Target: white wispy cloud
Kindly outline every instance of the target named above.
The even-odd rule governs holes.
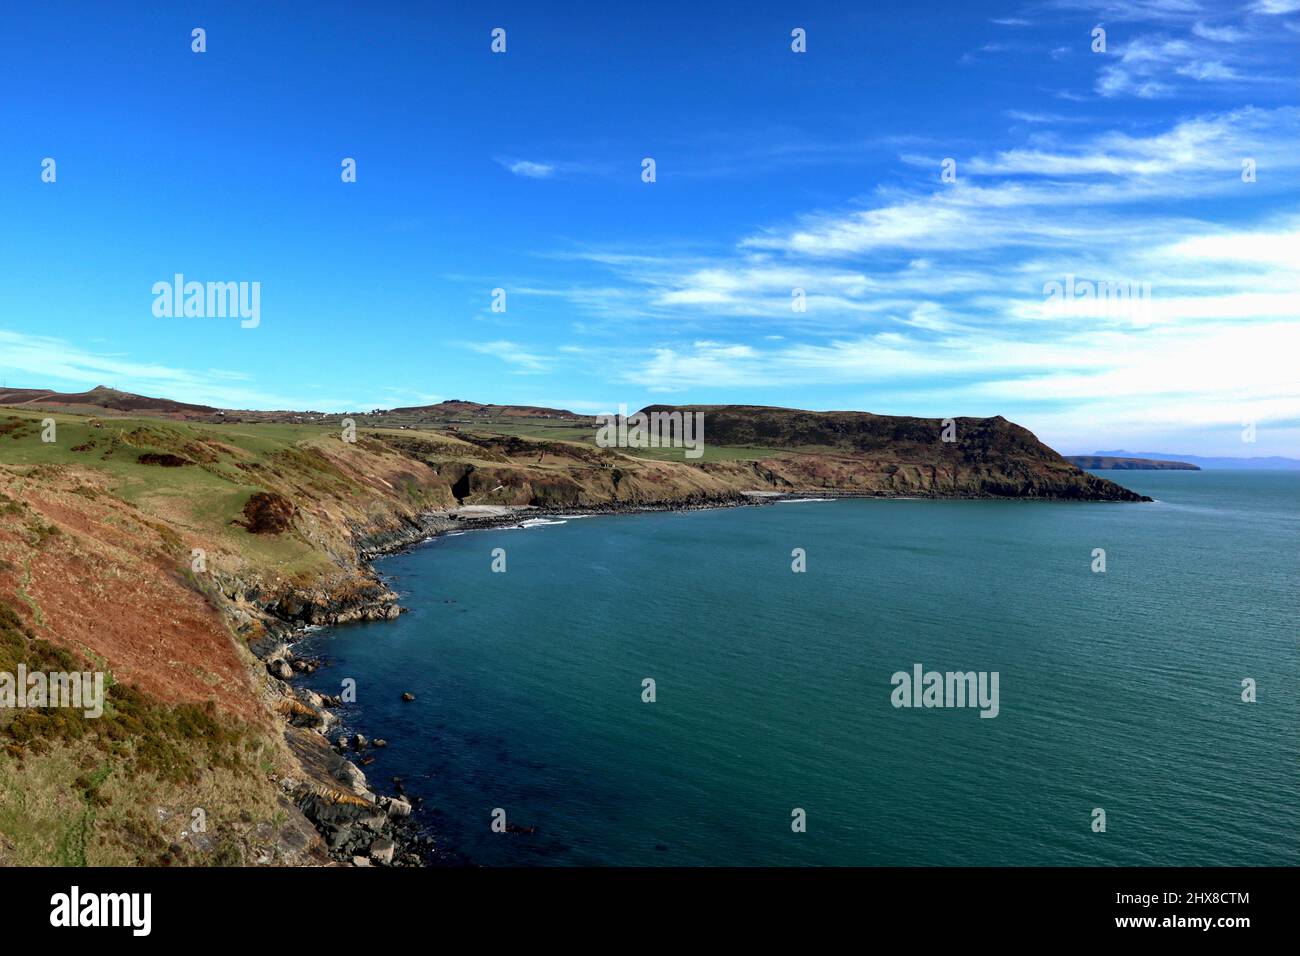
[[[515,367],[517,373],[537,373],[546,370],[549,366],[548,360],[537,352],[517,343],[507,340],[496,340],[485,342],[466,342],[461,345],[475,352],[499,359],[507,364]]]
[[[1103,21],[1118,23],[1143,22],[1171,25],[1187,24],[1204,17],[1207,11],[1199,0],[1047,0],[1044,6],[1050,9],[1085,12]]]
[[[1267,15],[1282,15],[1300,12],[1300,0],[1257,0],[1252,9],[1259,13]]]
[[[1236,88],[1281,81],[1293,56],[1271,25],[1263,25],[1244,8],[1209,9],[1197,4],[1171,3],[1163,6],[1130,8],[1121,16],[1128,21],[1145,21],[1156,26],[1152,32],[1112,29],[1108,31],[1106,52],[1097,57],[1102,62],[1093,88],[1103,99],[1130,96],[1145,99],[1159,99],[1185,94],[1197,87]],[[1256,6],[1255,12],[1288,13],[1285,0],[1271,0],[1276,9],[1269,11]],[[1206,14],[1217,14],[1215,23],[1205,22]]]
[[[1277,168],[1292,168],[1299,163],[1287,141],[1300,133],[1300,110],[1287,107],[1272,109],[1246,108],[1184,119],[1163,132],[1137,137],[1121,131],[1108,131],[1088,137],[1073,137],[1036,148],[1011,148],[989,156],[977,155],[962,167],[979,176],[1037,175],[1078,177],[1096,173],[1131,182],[1131,188],[1117,191],[1089,191],[1087,200],[1124,201],[1201,193],[1212,184],[1209,179],[1232,166],[1232,160],[1247,156]],[[927,164],[937,165],[937,158],[924,158]]]
[[[1050,124],[1075,123],[1084,121],[1084,117],[1070,116],[1065,114],[1018,110],[1013,109],[1006,111],[1004,115],[1011,119],[1021,122],[1032,124]]]
[[[497,162],[503,166],[513,174],[524,178],[543,179],[549,178],[555,174],[557,168],[554,163],[538,162],[527,160],[510,160],[498,159]]]
[[[1244,30],[1229,25],[1219,26],[1208,25],[1198,21],[1192,28],[1192,32],[1199,37],[1216,42],[1229,43],[1238,42],[1246,38],[1247,34]]]

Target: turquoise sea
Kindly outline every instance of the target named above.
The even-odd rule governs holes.
[[[299,649],[331,663],[307,679],[318,690],[336,692],[343,677],[357,679],[358,702],[341,710],[346,728],[390,741],[365,772],[381,791],[395,775],[426,801],[423,813],[449,861],[482,864],[765,865],[1300,864],[1300,473],[1206,471],[1106,473],[1158,501],[1147,504],[838,499],[675,514],[594,517],[438,538],[377,564],[412,611],[395,622],[350,625],[315,634]],[[969,708],[899,709],[891,705],[891,675],[920,663],[926,670],[998,672],[999,714],[991,720]],[[493,809],[534,833],[493,833]],[[793,809],[806,811],[806,833],[791,831]],[[1092,832],[1093,808],[1105,809],[1106,832]],[[790,570],[795,547],[806,551],[806,572]],[[1256,681],[1257,702],[1242,702],[1244,678]],[[642,702],[644,678],[655,680],[656,702]],[[506,573],[491,571],[497,548],[506,550]],[[1105,549],[1106,573],[1092,572],[1096,548]]]

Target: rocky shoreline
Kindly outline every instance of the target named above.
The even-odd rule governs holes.
[[[371,563],[377,558],[401,552],[448,533],[519,526],[522,521],[582,516],[681,512],[764,505],[793,500],[864,498],[985,500],[997,495],[910,495],[849,493],[829,490],[812,493],[759,492],[672,501],[582,506],[469,506],[424,514],[397,527],[357,534],[357,557],[360,568],[372,579],[369,587],[351,591],[343,600],[328,590],[286,592],[259,603],[256,595],[243,595],[285,626],[249,643],[282,694],[273,706],[289,723],[288,741],[306,771],[316,782],[287,779],[280,784],[322,835],[332,859],[356,866],[422,866],[434,863],[435,837],[420,828],[416,815],[424,799],[406,794],[400,780],[394,778],[395,795],[380,795],[371,788],[361,767],[373,758],[371,751],[388,746],[382,738],[371,740],[358,732],[330,737],[341,721],[333,709],[342,705],[341,699],[291,685],[296,678],[316,671],[321,661],[295,655],[292,648],[314,628],[362,620],[395,620],[404,610]]]
[[[762,504],[771,499],[739,495],[727,498],[569,508],[523,506],[475,506],[444,512],[430,512],[398,527],[358,534],[357,563],[372,580],[370,586],[351,590],[341,598],[326,588],[284,591],[266,595],[254,588],[222,587],[227,599],[253,607],[272,620],[262,636],[249,642],[249,648],[263,662],[275,692],[271,708],[287,720],[286,738],[304,772],[304,779],[284,778],[281,787],[321,835],[331,858],[339,864],[358,866],[426,866],[435,863],[435,837],[423,829],[417,816],[423,797],[407,795],[399,778],[393,779],[394,795],[381,795],[370,785],[362,768],[388,743],[381,738],[369,739],[360,733],[336,734],[341,721],[335,710],[343,704],[338,696],[324,695],[294,684],[298,678],[315,672],[323,663],[315,658],[298,656],[292,648],[318,627],[367,620],[393,620],[403,612],[397,593],[388,588],[370,562],[381,556],[397,553],[449,532],[516,526],[525,519],[583,515],[688,511]]]
[[[264,665],[280,696],[272,708],[287,721],[285,738],[302,771],[302,779],[287,777],[279,781],[282,789],[322,836],[329,856],[337,862],[357,866],[423,866],[432,860],[434,839],[419,826],[413,815],[423,799],[406,794],[400,780],[393,778],[395,794],[382,794],[368,781],[362,766],[374,761],[373,752],[387,746],[385,739],[370,740],[360,733],[336,734],[341,722],[335,710],[344,703],[339,696],[325,695],[289,682],[316,671],[323,664],[317,659],[295,655],[291,642],[279,645]],[[304,629],[295,636],[300,639],[309,633]]]

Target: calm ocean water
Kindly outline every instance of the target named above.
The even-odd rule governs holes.
[[[691,513],[582,518],[559,524],[443,537],[378,564],[413,611],[395,622],[354,625],[316,634],[302,650],[332,662],[308,680],[317,689],[335,693],[344,676],[358,680],[358,703],[341,711],[346,727],[390,741],[366,773],[383,790],[393,775],[426,799],[427,817],[451,857],[484,864],[842,864],[847,865],[1300,864],[1300,473],[1210,472],[1113,472],[1120,483],[1159,499],[1151,505],[846,499]],[[999,671],[999,716],[982,720],[975,709],[894,709],[890,676],[917,663],[929,670]],[[533,834],[495,834],[489,825],[497,807]],[[1257,680],[1258,703],[1242,703],[1241,680]],[[793,548],[807,551],[807,573],[791,573]],[[807,811],[807,833],[791,832],[792,809]],[[494,548],[506,549],[507,573],[490,571]],[[1091,572],[1093,548],[1105,548],[1107,573]],[[657,702],[641,701],[645,677],[657,681]],[[1107,832],[1091,832],[1095,807],[1106,810]]]

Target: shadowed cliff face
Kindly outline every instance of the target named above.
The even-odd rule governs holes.
[[[1031,432],[998,416],[991,418],[955,418],[948,442],[944,440],[945,420],[900,416],[882,416],[864,412],[819,412],[757,406],[655,406],[644,409],[647,414],[658,411],[703,412],[708,442],[719,445],[833,450],[842,454],[889,457],[918,463],[963,460],[970,462],[987,461],[998,456],[1065,462],[1058,454],[1038,440]]]
[[[703,413],[706,445],[778,448],[778,453],[755,462],[754,477],[776,491],[838,491],[843,493],[1116,501],[1149,500],[1109,480],[1085,473],[1020,426],[1001,418],[955,418],[947,429],[943,420],[853,412],[818,412],[750,406],[655,406],[642,410],[649,414],[655,412]],[[712,473],[743,479],[732,463],[712,463],[701,466]]]

